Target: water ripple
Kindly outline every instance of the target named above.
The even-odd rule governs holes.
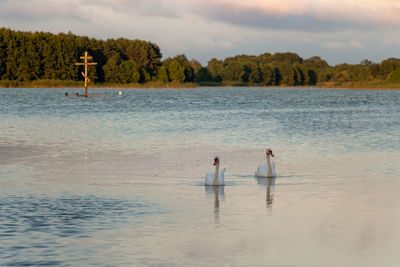
[[[0,199],[1,212],[0,225],[0,232],[4,235],[8,235],[23,233],[30,231],[43,232],[50,233],[62,237],[66,236],[70,237],[79,234],[113,228],[119,223],[132,216],[144,216],[152,213],[152,206],[143,202],[104,198],[93,196],[86,196],[82,197],[78,196],[52,198],[50,197],[41,197],[29,196],[27,197],[9,197]]]
[[[13,196],[0,198],[0,241],[4,241],[1,249],[0,256],[7,262],[5,266],[41,266],[45,265],[52,266],[62,264],[62,262],[54,259],[63,258],[62,254],[73,249],[70,244],[71,240],[88,239],[100,231],[117,229],[123,225],[140,225],[149,216],[164,213],[159,207],[144,201],[95,196],[62,196],[58,197],[36,196],[31,195],[24,197]]]

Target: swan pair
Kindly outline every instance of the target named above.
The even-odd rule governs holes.
[[[259,165],[255,174],[256,177],[265,178],[269,178],[276,177],[275,166],[275,164],[271,162],[270,156],[274,157],[272,150],[268,148],[266,151],[266,162],[263,163]],[[225,167],[222,171],[219,171],[219,169],[220,161],[218,156],[217,155],[214,159],[215,172],[210,172],[206,173],[204,186],[205,185],[224,185],[224,172],[226,171]]]

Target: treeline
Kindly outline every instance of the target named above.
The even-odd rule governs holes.
[[[394,58],[383,60],[380,64],[365,60],[356,65],[344,64],[332,66],[318,56],[305,59],[294,53],[265,53],[257,56],[249,55],[241,55],[220,60],[214,58],[209,61],[207,66],[202,66],[196,59],[188,60],[184,54],[162,60],[162,54],[157,44],[140,40],[117,39],[99,40],[92,38],[77,36],[71,33],[54,34],[41,32],[20,32],[0,27],[0,81],[6,81],[36,82],[43,80],[61,82],[79,81],[83,79],[81,67],[77,67],[74,63],[83,61],[80,58],[86,50],[98,65],[89,68],[89,78],[96,83],[121,84],[145,84],[149,82],[172,83],[182,83],[193,82],[203,85],[250,85],[273,86],[304,86],[322,84],[342,84],[358,82],[377,82],[400,83],[400,60]]]
[[[84,51],[87,51],[99,65],[89,68],[89,77],[92,81],[101,82],[142,83],[150,80],[156,76],[161,65],[161,53],[159,48],[156,44],[139,40],[129,40],[121,38],[116,40],[110,39],[106,41],[77,36],[70,33],[66,34],[61,33],[57,35],[40,32],[33,33],[27,32],[18,32],[2,28],[0,32],[0,79],[5,80],[31,81],[40,79],[51,80],[82,80],[81,69],[73,64],[82,61],[80,57],[84,55]]]
[[[274,54],[267,53],[257,56],[242,55],[221,60],[213,59],[209,61],[207,67],[201,69],[196,73],[198,81],[206,81],[211,78],[213,81],[225,84],[257,85],[278,86],[294,86],[315,85],[319,84],[326,85],[343,85],[369,83],[400,83],[400,59],[392,58],[384,60],[379,64],[364,59],[360,64],[353,65],[345,64],[331,66],[324,60],[317,56],[306,59],[304,59],[294,53],[276,53]]]

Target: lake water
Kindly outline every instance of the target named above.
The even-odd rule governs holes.
[[[0,266],[276,266],[399,266],[400,225],[400,91],[374,90],[279,89],[261,88],[205,88],[181,90],[123,90],[120,97],[115,90],[92,90],[91,93],[105,94],[109,97],[88,98],[64,97],[65,89],[0,89]],[[217,188],[203,186],[204,173],[213,170],[213,159],[216,154],[221,158],[221,168],[226,167],[225,186]],[[277,175],[276,179],[255,179],[254,173],[258,165],[263,162],[267,146],[274,150]]]

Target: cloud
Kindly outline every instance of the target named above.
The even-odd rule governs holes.
[[[28,0],[24,1],[14,0],[0,0],[0,17],[9,21],[36,21],[51,20],[55,21],[60,20],[75,20],[84,21],[91,20],[96,17],[100,20],[105,14],[107,19],[116,19],[120,16],[142,16],[165,17],[175,18],[179,17],[180,10],[172,7],[176,5],[167,5],[159,0],[115,0],[111,1],[101,0]],[[176,0],[170,0],[172,4]]]
[[[349,27],[349,22],[346,23],[342,21],[334,21],[322,20],[313,16],[307,15],[289,14],[284,16],[280,16],[277,14],[268,14],[261,10],[242,10],[233,12],[232,9],[226,8],[219,9],[211,9],[202,14],[210,19],[227,23],[232,25],[252,28],[295,31],[331,31],[337,29],[344,29]]]
[[[0,26],[16,30],[35,31],[49,31],[54,33],[71,31],[75,34],[103,39],[120,37],[147,40],[159,45],[165,58],[184,53],[189,58],[196,58],[204,64],[213,57],[222,58],[239,54],[260,54],[266,52],[284,52],[289,51],[297,53],[304,58],[317,55],[335,64],[345,61],[357,63],[366,58],[377,61],[390,57],[400,57],[398,46],[400,40],[397,36],[400,28],[400,0],[238,0],[69,0],[0,0]]]
[[[329,31],[353,28],[366,30],[372,27],[400,27],[400,1],[394,0],[379,1],[377,0],[365,0],[360,5],[360,1],[344,0],[249,0],[245,1],[233,0],[195,0],[186,6],[193,12],[206,18],[216,20],[238,26],[262,28],[280,30],[315,31]]]
[[[95,21],[99,19],[104,19],[108,21],[117,20],[122,16],[130,19],[126,22],[137,21],[137,17],[162,17],[170,19],[183,19],[190,14],[205,19],[225,23],[237,27],[308,32],[323,32],[349,29],[368,30],[381,27],[391,27],[400,28],[400,0],[363,0],[362,5],[360,1],[348,0],[245,0],[170,0],[166,1],[158,0],[26,0],[0,0],[0,16],[6,21],[55,21],[62,20]]]
[[[349,42],[345,42],[331,41],[323,43],[323,44],[326,48],[335,49],[340,49],[338,50],[347,49],[365,49],[365,47],[363,44],[356,40],[352,40]]]
[[[81,9],[78,1],[74,0],[70,1],[48,1],[38,0],[22,1],[4,0],[0,0],[0,15],[4,21],[5,18],[9,21],[38,21],[58,18],[69,19],[80,19],[79,12]]]
[[[79,0],[81,5],[89,5],[93,7],[111,9],[119,13],[131,14],[139,14],[141,15],[172,18],[177,18],[180,16],[179,1],[171,0],[168,1],[167,5],[165,1],[157,0],[115,0],[111,1],[105,0]]]

